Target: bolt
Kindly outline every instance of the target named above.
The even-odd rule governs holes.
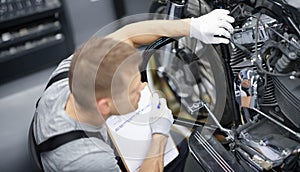
[[[297,58],[297,56],[295,52],[291,52],[288,54],[290,59],[292,60],[296,60]]]

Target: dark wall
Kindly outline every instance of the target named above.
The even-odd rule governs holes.
[[[115,11],[115,5],[113,0],[64,0],[67,6],[67,13],[69,14],[72,27],[73,27],[73,36],[77,47],[89,38],[94,34],[100,29],[108,24],[109,24],[117,19],[117,14]],[[124,4],[124,8],[125,16],[147,12],[149,6],[152,0],[123,0]],[[115,1],[121,1],[117,0]]]

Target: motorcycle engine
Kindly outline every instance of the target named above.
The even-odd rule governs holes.
[[[248,159],[248,165],[260,171],[273,169],[271,168],[282,166],[292,150],[299,146],[299,138],[295,137],[286,130],[265,118],[257,120],[258,114],[251,109],[258,109],[270,117],[296,132],[300,132],[300,38],[293,34],[285,24],[265,14],[258,14],[245,17],[243,22],[236,26],[231,41],[231,58],[230,65],[234,75],[236,99],[242,109],[248,109],[244,112],[244,125],[239,131],[239,140],[237,143],[238,147],[236,150],[241,156],[246,155],[242,158]]]
[[[300,46],[299,38],[285,30],[284,25],[280,23],[276,20],[266,15],[262,15],[258,22],[256,17],[249,17],[244,24],[240,27],[235,28],[233,39],[231,58],[231,66],[236,79],[236,93],[241,94],[241,89],[240,88],[244,81],[241,76],[250,71],[263,79],[262,83],[256,87],[253,91],[257,91],[255,106],[264,109],[268,112],[269,115],[297,130],[300,130],[300,81],[299,77],[300,67],[300,49],[298,49],[294,46]],[[253,62],[255,59],[263,69],[261,72]],[[278,75],[267,75],[269,73],[278,73]],[[261,25],[256,28],[257,22]],[[296,72],[296,77],[291,74]],[[281,32],[283,37],[278,36]],[[256,29],[258,30],[258,35],[256,35]],[[252,77],[247,79],[253,81]],[[256,51],[257,50],[258,54],[256,57]],[[264,73],[266,70],[268,73]]]

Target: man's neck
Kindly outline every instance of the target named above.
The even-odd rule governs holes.
[[[69,116],[73,118],[75,120],[79,122],[87,123],[88,124],[95,126],[100,126],[104,124],[106,119],[100,115],[95,116],[91,116],[86,113],[82,111],[78,108],[76,108],[75,103],[74,97],[73,96],[71,92],[70,94],[67,101],[65,108],[65,110]]]

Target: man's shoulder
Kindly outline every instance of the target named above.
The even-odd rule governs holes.
[[[100,171],[104,170],[105,171],[116,171],[118,168],[114,153],[111,147],[102,140],[97,138],[92,137],[90,138],[84,138],[72,141],[63,145],[56,149],[52,151],[42,154],[42,160],[44,165],[46,169],[48,168],[53,169],[71,171],[80,171],[82,170],[87,171],[91,171],[95,170]],[[116,169],[114,170],[108,170],[110,169]]]
[[[64,113],[64,105],[66,104],[70,91],[68,84],[68,80],[67,79],[63,79],[53,84],[46,90],[44,92],[41,96],[36,109],[36,113],[39,113],[36,117],[44,119],[52,120],[57,118],[61,118],[61,115],[65,114]],[[50,121],[46,121],[46,123],[48,122]]]
[[[74,127],[74,123],[72,119],[67,115],[64,109],[66,103],[70,93],[68,82],[68,78],[65,78],[55,82],[43,92],[40,98],[35,111],[35,119],[34,128],[35,138],[37,139],[37,143],[43,142],[43,141],[56,134],[59,134],[64,131],[72,130]]]
[[[68,71],[71,64],[71,61],[73,57],[73,55],[70,55],[69,57],[61,61],[57,67],[52,74],[50,78],[51,78],[58,74],[63,72]]]
[[[63,99],[68,96],[70,90],[69,88],[68,81],[68,77],[64,77],[57,80],[56,80],[42,93],[38,107],[41,107],[41,105],[43,109],[46,108],[42,105],[46,103],[48,105],[45,107],[49,107],[49,102],[52,106],[52,104],[56,105],[54,104],[58,101],[52,101],[55,100],[60,100],[61,96]],[[54,71],[51,75],[49,80],[48,82],[56,76],[62,73],[68,72],[72,57],[74,56],[72,55],[62,61]],[[61,103],[66,103],[64,102],[58,102]]]

